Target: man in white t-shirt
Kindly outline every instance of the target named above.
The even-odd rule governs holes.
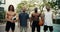
[[[46,32],[48,29],[49,27],[49,31],[52,32],[53,32],[53,22],[52,18],[53,20],[53,15],[51,11],[50,12],[50,7],[48,6],[46,6],[47,11],[45,12],[44,13],[44,32]]]

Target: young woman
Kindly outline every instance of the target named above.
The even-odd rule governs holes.
[[[12,31],[13,32],[14,32],[15,28],[15,23],[16,19],[12,19],[16,16],[16,14],[14,10],[14,6],[13,5],[9,5],[8,10],[8,12],[6,12],[6,19],[7,21],[6,26],[6,30],[5,28],[6,32],[9,32],[10,27]]]

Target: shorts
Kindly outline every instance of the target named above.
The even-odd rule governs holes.
[[[20,32],[23,32],[23,30],[26,32],[27,32],[27,27],[20,26]]]
[[[5,30],[8,31],[10,30],[10,27],[13,32],[15,29],[15,23],[10,23],[12,22],[7,21]]]
[[[44,25],[44,31],[47,31],[49,27],[49,31],[53,31],[53,26],[50,26]]]

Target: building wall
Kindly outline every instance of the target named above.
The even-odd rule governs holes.
[[[8,7],[11,3],[15,8],[16,10],[17,4],[21,2],[21,0],[6,0],[6,3],[5,4],[1,4],[0,7],[4,7],[4,10],[7,11],[8,9]]]
[[[14,6],[16,10],[17,4],[21,2],[21,0],[6,0],[5,9],[6,10],[7,10],[9,5],[11,4],[14,5]]]

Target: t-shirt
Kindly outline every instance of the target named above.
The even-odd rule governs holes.
[[[51,26],[53,25],[52,16],[52,12],[45,12],[44,15],[45,15],[44,20],[44,25]]]
[[[27,19],[29,19],[29,15],[26,13],[21,13],[19,14],[20,24],[21,26],[26,27],[27,25]]]

